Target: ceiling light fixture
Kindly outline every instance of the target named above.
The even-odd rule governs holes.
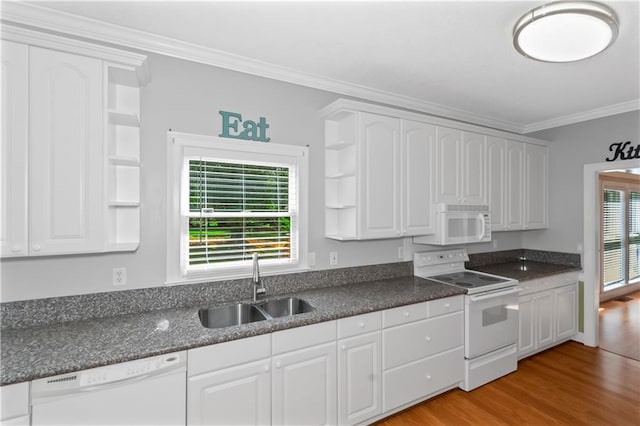
[[[560,1],[544,5],[533,9],[521,17],[516,24],[513,31],[513,43],[517,51],[528,58],[546,62],[572,62],[588,58],[602,52],[614,42],[618,34],[618,23],[617,18],[613,11],[604,5],[593,2]]]

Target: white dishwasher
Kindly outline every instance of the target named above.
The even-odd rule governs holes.
[[[31,390],[32,426],[47,425],[184,425],[186,420],[186,352],[179,352],[66,374],[32,381]]]

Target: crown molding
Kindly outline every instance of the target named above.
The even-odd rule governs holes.
[[[73,36],[192,61],[230,70],[285,82],[408,109],[433,115],[522,134],[523,128],[520,124],[434,103],[373,88],[311,74],[226,52],[146,32],[112,24],[31,4],[16,2],[3,2],[1,16],[4,22],[28,26]]]
[[[533,132],[577,123],[605,117],[633,111],[640,110],[640,99],[633,100],[612,105],[605,107],[574,114],[564,116],[544,121],[529,124],[524,126],[523,133],[527,134]]]

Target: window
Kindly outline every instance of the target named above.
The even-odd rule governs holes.
[[[607,291],[640,281],[640,184],[629,183],[603,178],[601,185],[602,191],[602,233],[601,237],[602,245],[602,291]]]
[[[169,163],[170,168],[168,189],[167,282],[198,281],[247,277],[251,275],[251,258],[253,253],[258,253],[262,272],[280,273],[306,269],[306,222],[307,148],[269,143],[249,142],[175,133],[169,133]]]

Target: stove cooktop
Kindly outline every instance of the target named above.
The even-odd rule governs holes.
[[[431,280],[446,284],[452,285],[466,289],[468,293],[475,293],[508,287],[514,285],[513,280],[509,278],[502,277],[465,270],[463,271],[455,272],[425,277]]]

